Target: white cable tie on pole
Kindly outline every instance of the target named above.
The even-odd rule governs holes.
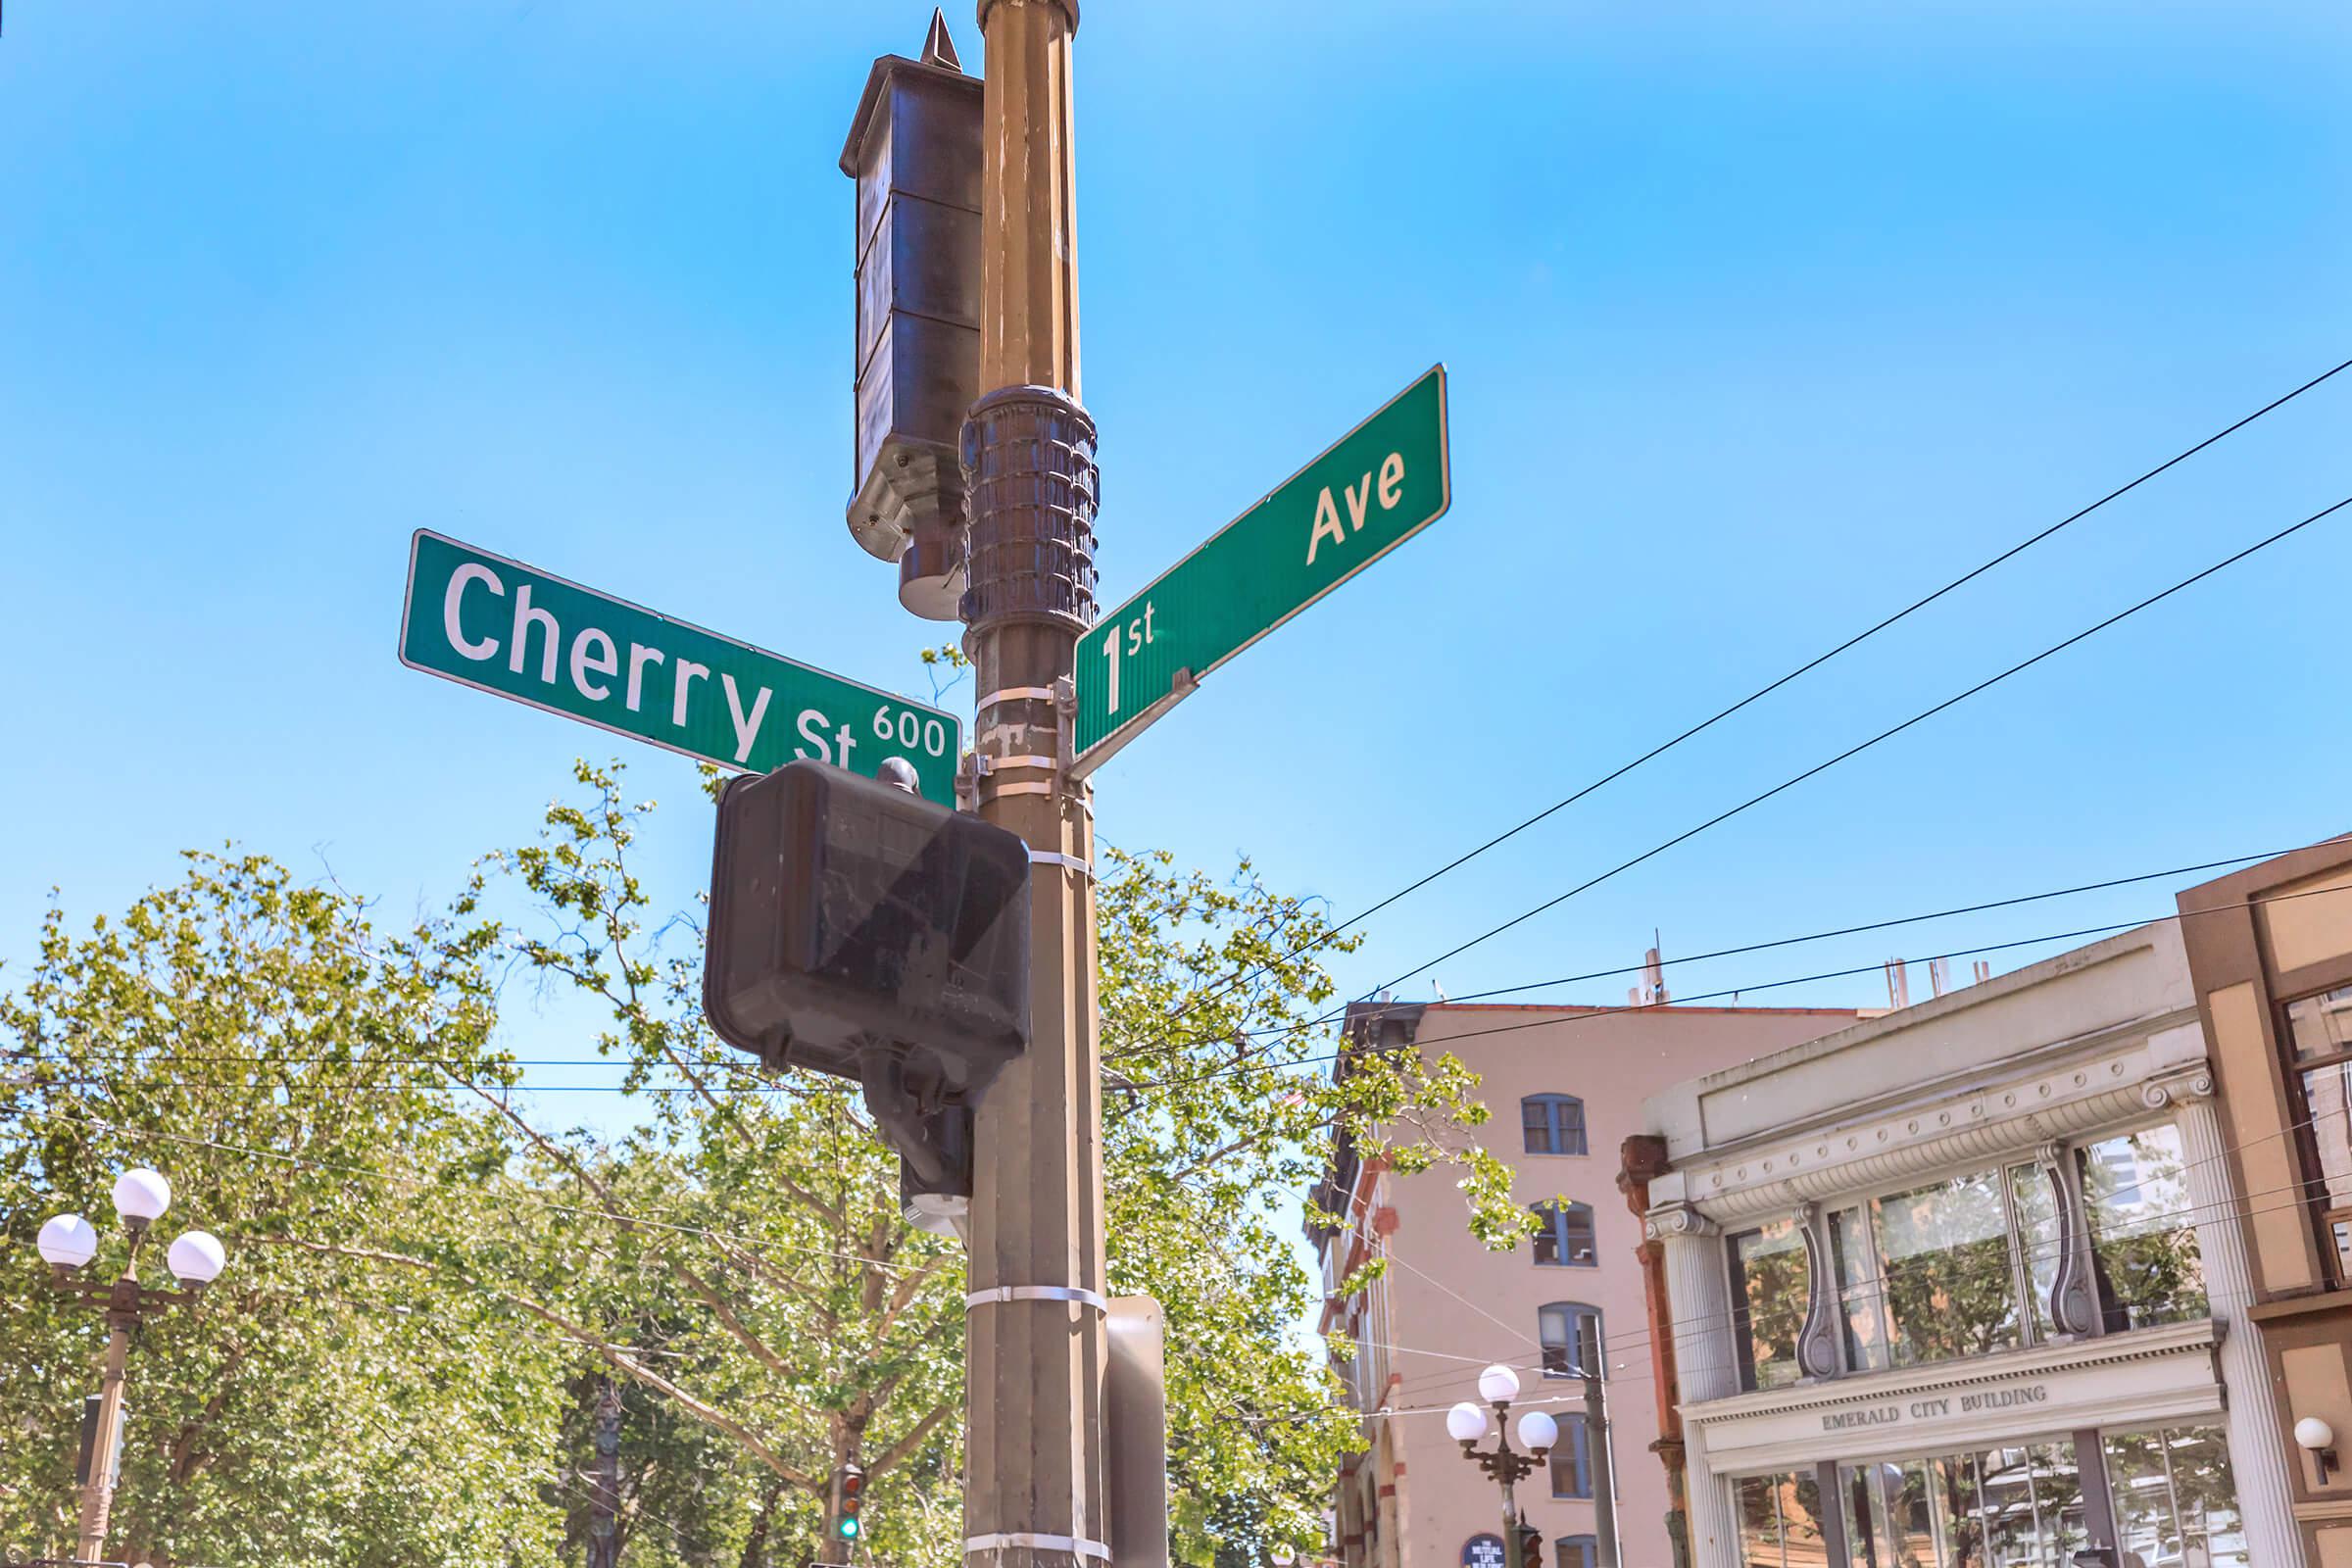
[[[1012,1547],[1063,1551],[1082,1558],[1093,1557],[1107,1562],[1111,1555],[1109,1547],[1102,1543],[1066,1535],[1026,1532],[998,1532],[965,1539],[966,1554],[995,1551]]]
[[[1063,1286],[1001,1286],[968,1292],[965,1298],[967,1309],[985,1304],[1030,1300],[1045,1300],[1076,1302],[1107,1314],[1108,1302],[1102,1295],[1083,1288]]]

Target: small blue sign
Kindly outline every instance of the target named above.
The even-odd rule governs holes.
[[[1504,1544],[1499,1535],[1484,1533],[1469,1538],[1465,1543],[1461,1554],[1462,1568],[1504,1568],[1505,1562]]]

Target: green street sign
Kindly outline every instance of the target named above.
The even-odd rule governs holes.
[[[1076,774],[1089,772],[1192,690],[1201,678],[1368,566],[1443,514],[1450,501],[1445,368],[1441,364],[1085,634],[1076,655]]]
[[[926,798],[952,807],[961,735],[958,717],[724,637],[420,528],[413,537],[399,655],[410,667],[736,770],[765,772],[796,759],[815,759],[872,777],[894,756],[912,763]]]

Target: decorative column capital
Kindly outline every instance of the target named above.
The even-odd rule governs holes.
[[[1644,1217],[1644,1234],[1649,1240],[1662,1241],[1701,1238],[1720,1234],[1720,1225],[1688,1202],[1675,1202],[1651,1209]]]
[[[2164,1109],[2178,1102],[2209,1100],[2216,1094],[2217,1085],[2210,1062],[2202,1062],[2153,1078],[2142,1085],[2141,1098],[2151,1109]]]

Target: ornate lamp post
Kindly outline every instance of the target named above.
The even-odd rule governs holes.
[[[130,1333],[144,1318],[194,1300],[224,1267],[225,1251],[217,1237],[200,1229],[182,1233],[167,1250],[167,1266],[185,1288],[176,1292],[141,1287],[136,1278],[137,1257],[150,1226],[168,1210],[172,1196],[169,1182],[155,1170],[140,1168],[124,1172],[114,1185],[113,1203],[130,1239],[122,1273],[107,1283],[77,1277],[76,1272],[95,1258],[100,1241],[94,1228],[78,1214],[65,1213],[46,1221],[38,1236],[38,1250],[51,1266],[53,1287],[62,1295],[104,1312],[110,1331],[97,1416],[90,1436],[88,1468],[83,1481],[76,1561],[102,1561],[122,1421],[122,1394]]]
[[[1508,1429],[1509,1404],[1519,1392],[1519,1380],[1510,1367],[1497,1364],[1484,1369],[1478,1380],[1479,1396],[1493,1407],[1495,1447],[1485,1451],[1475,1446],[1490,1429],[1489,1413],[1477,1403],[1465,1400],[1451,1407],[1446,1416],[1447,1433],[1461,1444],[1463,1455],[1499,1483],[1502,1494],[1506,1568],[1522,1568],[1517,1560],[1519,1521],[1513,1487],[1546,1461],[1558,1435],[1555,1419],[1542,1409],[1523,1411],[1516,1430],[1523,1452],[1513,1449]]]

